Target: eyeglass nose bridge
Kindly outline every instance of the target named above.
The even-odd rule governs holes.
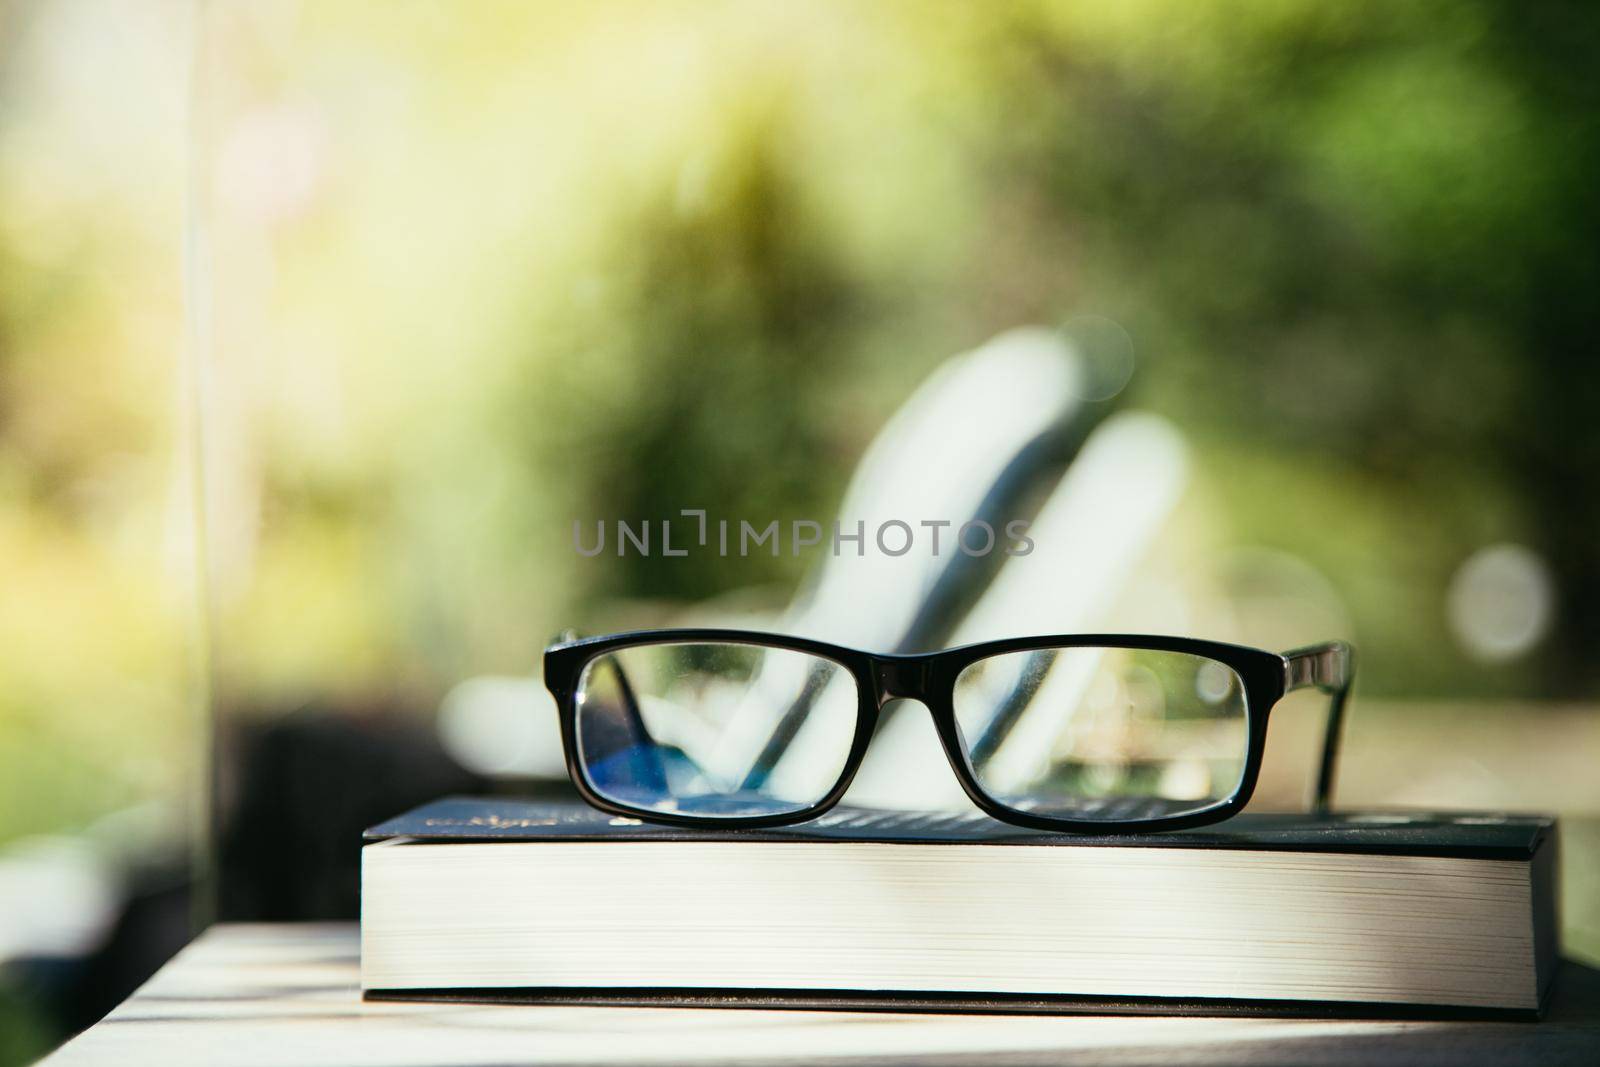
[[[924,700],[928,690],[929,682],[929,663],[921,657],[909,656],[887,656],[874,658],[873,672],[877,701],[880,706],[889,700],[905,698]]]

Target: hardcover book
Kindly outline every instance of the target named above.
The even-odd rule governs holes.
[[[976,814],[922,814],[838,809],[806,825],[758,831],[676,829],[614,817],[578,804],[459,798],[439,801],[368,830],[362,872],[362,984],[367,997],[1001,1011],[1280,1012],[1294,1014],[1538,1014],[1559,960],[1554,900],[1555,822],[1531,816],[1443,814],[1242,815],[1212,827],[1150,835],[1091,837],[1017,829]]]

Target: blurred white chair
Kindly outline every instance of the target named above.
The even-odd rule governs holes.
[[[1158,416],[1129,412],[1108,419],[1093,432],[1029,528],[1036,547],[1031,554],[1010,558],[952,636],[952,646],[1005,637],[1097,631],[1175,506],[1188,480],[1187,450],[1176,430]],[[845,801],[865,806],[928,809],[971,806],[949,768],[928,714],[914,707],[885,721]],[[1010,733],[999,755],[1004,759],[1043,758],[1058,724],[1046,720],[1052,708],[1073,708],[1077,701],[1064,698],[1035,702]],[[1059,672],[1052,684],[1072,684],[1073,673]]]
[[[926,622],[928,601],[944,574],[967,563],[954,542],[962,522],[981,517],[1001,527],[1011,515],[994,513],[1040,472],[1039,467],[1059,457],[1099,413],[1080,402],[1083,366],[1057,333],[1037,327],[1005,332],[978,349],[945,362],[896,413],[866,452],[844,496],[839,521],[852,531],[861,522],[869,540],[882,523],[895,519],[910,525],[918,538],[913,550],[895,558],[868,547],[864,554],[824,555],[813,580],[781,623],[788,632],[863,648],[894,651],[919,638],[918,628],[938,628],[938,621]],[[932,531],[919,525],[923,520],[951,522],[939,531],[940,555],[930,552]],[[996,528],[998,556],[1006,539],[1003,528]]]
[[[869,542],[884,521],[904,521],[918,537],[913,550],[894,557],[869,544],[857,555],[853,543],[833,555],[826,530],[814,576],[773,629],[865,648],[904,651],[1024,632],[1065,632],[1087,624],[1119,588],[1169,509],[1183,479],[1182,447],[1170,429],[1151,416],[1122,416],[1090,435],[1103,409],[1083,403],[1085,364],[1055,331],[1027,327],[1008,332],[940,367],[891,419],[866,452],[847,490],[838,521],[849,534],[860,528]],[[455,687],[441,706],[440,733],[455,758],[484,774],[559,778],[564,772],[553,704],[537,679],[480,676]],[[932,794],[907,782],[953,786],[925,715],[891,715],[851,798],[887,806],[926,803]],[[1004,561],[1005,524],[1037,483],[1071,457],[1088,438],[1028,532],[1036,546],[1031,554]],[[734,730],[727,761],[753,762],[776,727],[770,715],[751,715],[747,730]],[[962,523],[979,517],[993,526],[997,542],[988,558],[965,556],[954,541]],[[802,728],[789,742],[773,773],[804,764],[813,741]],[[940,552],[934,556],[923,520],[950,522],[939,530]]]

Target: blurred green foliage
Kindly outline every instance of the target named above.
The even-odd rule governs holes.
[[[702,164],[716,176],[716,189],[668,189],[626,213],[596,251],[592,275],[603,280],[604,297],[588,315],[559,307],[552,329],[532,331],[538,351],[505,399],[514,427],[506,437],[524,449],[542,484],[567,487],[569,514],[587,520],[678,521],[678,545],[691,541],[696,520],[679,516],[683,508],[703,508],[711,518],[830,515],[852,456],[840,448],[825,408],[853,377],[845,354],[865,310],[850,270],[809,219],[793,168],[775,157],[782,120],[763,115],[746,130],[735,130],[721,158]],[[609,561],[588,594],[690,601],[729,588],[729,581],[792,580],[792,569],[761,555],[730,576],[730,561],[705,552],[663,565],[658,542],[655,556],[632,555]],[[515,420],[531,410],[535,420]]]
[[[51,1033],[48,1026],[41,1021],[35,1006],[10,990],[0,986],[0,1064],[27,1064],[35,1062],[51,1050],[59,1041],[62,1035]]]
[[[1586,4],[1129,2],[1115,5],[419,3],[204,5],[189,37],[181,10],[156,6],[98,27],[83,5],[13,5],[0,93],[0,577],[0,778],[12,784],[0,837],[82,820],[190,781],[196,723],[185,715],[186,538],[187,386],[180,364],[180,224],[188,207],[200,377],[216,664],[225,706],[254,714],[318,697],[423,708],[466,674],[529,671],[550,631],[641,618],[753,587],[777,603],[804,578],[805,557],[577,558],[571,521],[676,519],[683,507],[735,518],[829,518],[858,455],[889,414],[940,360],[1015,325],[1106,315],[1133,337],[1139,366],[1121,402],[1166,413],[1197,446],[1183,557],[1224,576],[1233,548],[1279,550],[1325,576],[1364,655],[1363,687],[1375,696],[1593,697],[1600,626],[1594,293],[1600,136],[1593,65],[1599,16]],[[1446,589],[1464,559],[1497,540],[1530,545],[1550,566],[1561,594],[1550,635],[1520,660],[1485,664],[1464,653],[1446,621]],[[41,812],[41,777],[78,784]]]

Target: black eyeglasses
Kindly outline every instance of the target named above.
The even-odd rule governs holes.
[[[1269,712],[1286,692],[1311,686],[1332,696],[1314,802],[1320,811],[1329,801],[1342,715],[1353,674],[1353,650],[1338,641],[1279,654],[1218,642],[1159,636],[1085,635],[1016,638],[914,655],[873,654],[806,639],[733,630],[687,629],[636,632],[556,643],[544,652],[545,683],[557,701],[568,771],[586,801],[607,812],[676,825],[772,826],[804,822],[838,803],[860,767],[886,701],[913,698],[929,708],[945,753],[965,793],[990,816],[1022,826],[1080,832],[1150,832],[1218,822],[1240,812],[1252,795],[1263,758]]]

